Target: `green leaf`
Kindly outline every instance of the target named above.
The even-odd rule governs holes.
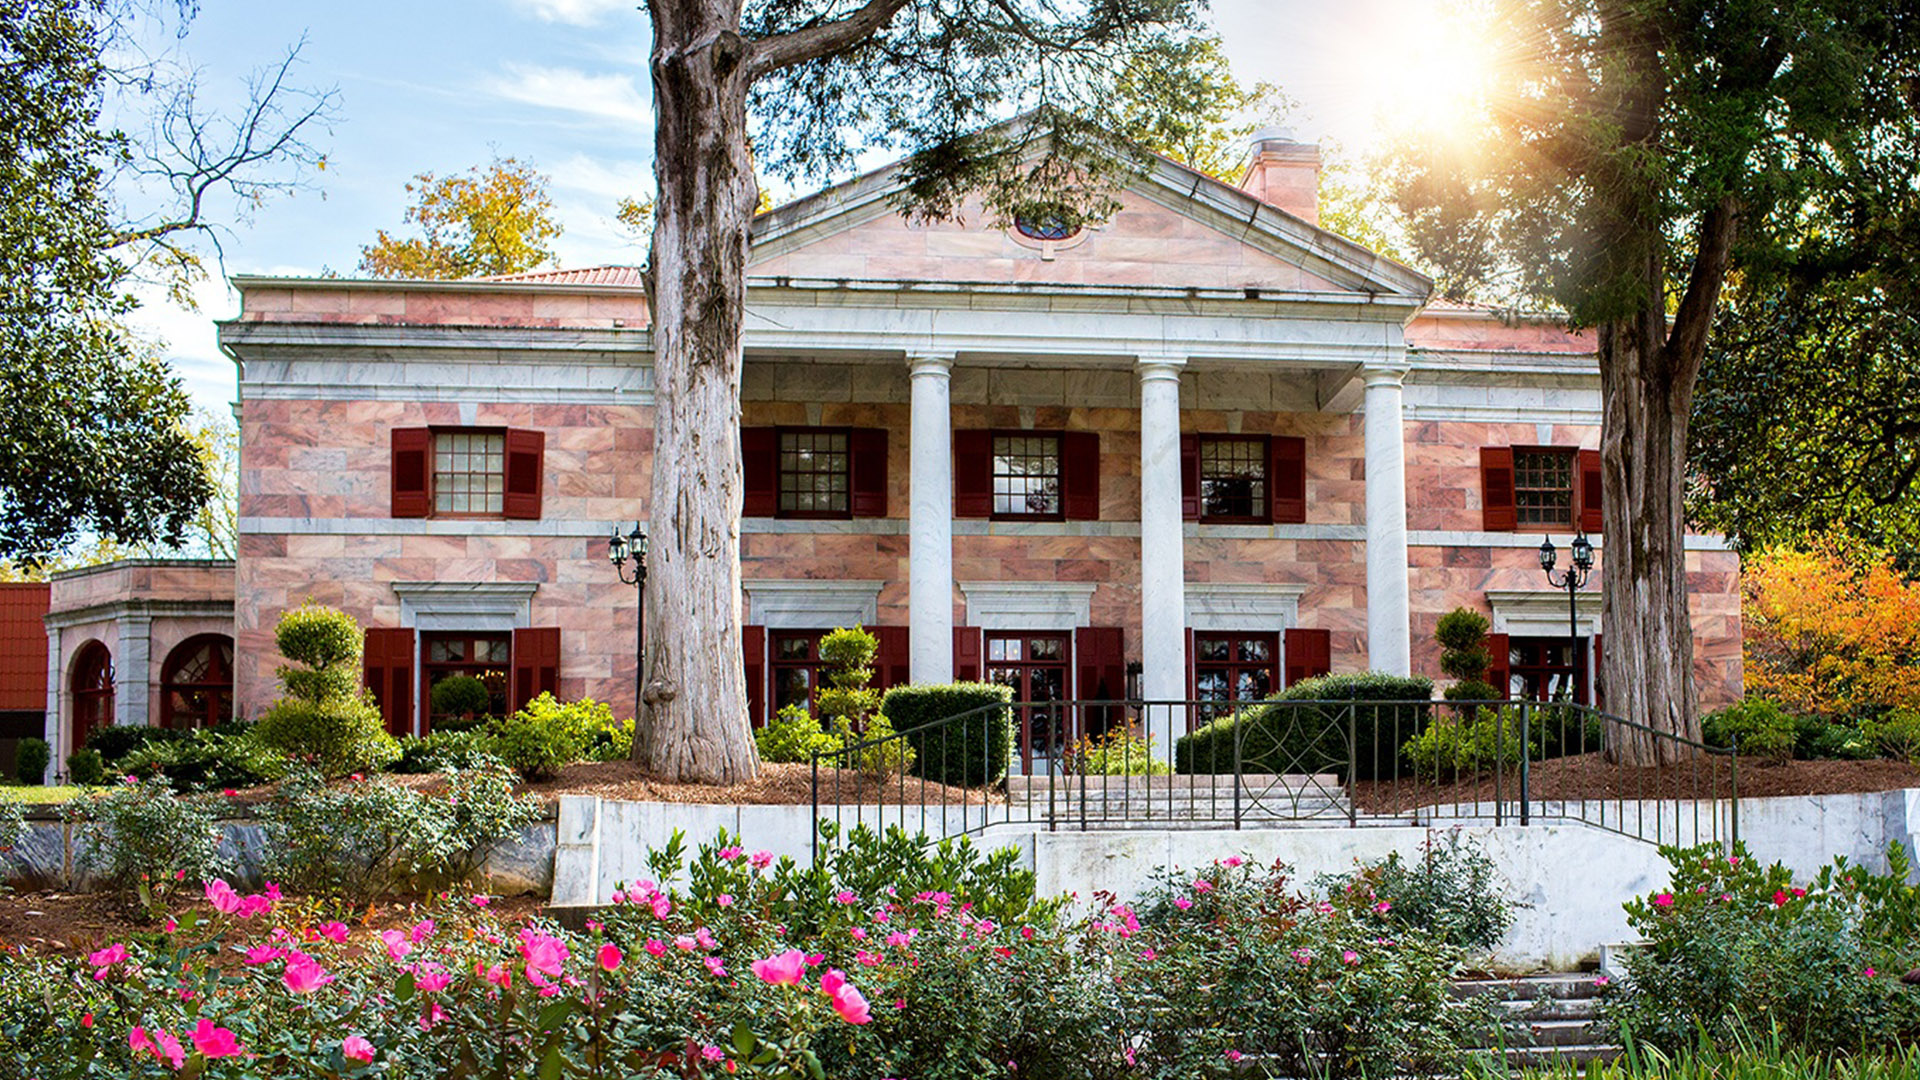
[[[558,999],[539,1009],[536,1019],[536,1026],[543,1031],[553,1029],[562,1023],[574,1009],[574,1002],[566,999]]]
[[[746,1058],[751,1056],[755,1043],[755,1037],[748,1022],[744,1021],[737,1022],[732,1031],[732,1044],[738,1056]]]
[[[415,994],[416,986],[415,975],[410,972],[403,975],[397,982],[394,989],[394,996],[396,1001],[402,1003],[410,1001]]]
[[[540,1063],[537,1074],[539,1080],[561,1080],[564,1059],[559,1046],[555,1045],[547,1051]]]

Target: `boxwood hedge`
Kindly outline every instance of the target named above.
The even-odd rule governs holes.
[[[1429,713],[1434,683],[1427,677],[1403,677],[1371,672],[1323,676],[1298,682],[1266,700],[1216,719],[1175,742],[1175,768],[1178,773],[1232,773],[1235,763],[1235,744],[1238,740],[1241,771],[1248,773],[1334,773],[1345,779],[1349,769],[1349,712],[1352,708],[1353,754],[1359,780],[1392,774],[1399,747],[1423,727]]]
[[[992,683],[956,683],[952,684],[896,686],[885,693],[879,711],[916,751],[910,772],[931,781],[966,786],[998,783],[1006,774],[1014,751],[1010,688]],[[950,724],[939,722],[957,716]]]

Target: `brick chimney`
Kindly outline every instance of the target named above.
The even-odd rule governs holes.
[[[1256,132],[1251,140],[1249,165],[1238,187],[1267,203],[1314,224],[1318,223],[1318,183],[1322,157],[1318,145],[1296,141],[1292,129],[1268,128]]]

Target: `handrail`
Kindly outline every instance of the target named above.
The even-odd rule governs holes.
[[[1441,823],[1578,823],[1654,844],[1738,839],[1738,752],[1573,703],[1489,700],[1266,700],[1242,703],[1195,700],[1091,700],[995,702],[886,736],[865,736],[812,757],[813,818],[845,825],[847,814],[874,826],[897,825],[935,839],[1009,826],[1088,831],[1111,828],[1239,828],[1314,823],[1351,827]],[[1633,751],[1660,764],[1655,769],[1618,764]]]

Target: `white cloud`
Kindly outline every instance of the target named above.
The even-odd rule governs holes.
[[[650,130],[652,121],[651,107],[630,76],[615,74],[592,74],[571,68],[508,64],[507,76],[492,80],[489,88],[496,95],[513,101],[629,123]]]
[[[639,6],[635,0],[512,0],[515,7],[544,21],[591,27],[609,14],[619,11],[635,11]]]
[[[594,158],[584,154],[574,154],[549,171],[557,187],[570,189],[595,198],[610,207],[622,197],[646,198],[652,194],[655,185],[650,163],[630,160],[614,161]]]

